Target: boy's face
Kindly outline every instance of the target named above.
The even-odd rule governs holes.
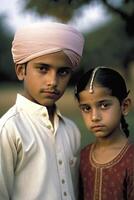
[[[26,70],[24,65],[18,65],[16,68],[16,72],[19,79],[20,80],[24,80],[24,96],[30,100],[39,104],[46,106],[51,106],[63,95],[72,73],[72,65],[70,60],[62,51],[50,54],[41,56],[32,60],[27,63],[26,68]]]

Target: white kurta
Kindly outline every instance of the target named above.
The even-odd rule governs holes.
[[[30,101],[24,97],[18,94],[17,97],[16,103],[0,120],[0,200],[65,200],[75,200],[76,198],[75,193],[77,193],[76,189],[77,181],[77,166],[78,160],[77,155],[80,145],[80,135],[79,131],[72,121],[63,117],[57,112],[54,122],[54,129],[48,117],[48,113],[46,108]]]

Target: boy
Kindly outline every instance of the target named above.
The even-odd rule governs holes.
[[[17,96],[16,103],[0,120],[0,200],[61,200],[65,199],[70,200],[75,200],[77,192],[77,155],[80,145],[80,134],[77,128],[72,121],[62,116],[56,107],[55,103],[63,94],[73,71],[78,64],[82,55],[84,40],[81,34],[76,30],[68,25],[57,23],[52,23],[44,24],[34,24],[28,27],[22,28],[16,32],[12,46],[13,59],[16,67],[16,72],[18,79],[24,82],[24,90],[23,95],[19,94]]]

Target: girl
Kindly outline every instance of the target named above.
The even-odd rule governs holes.
[[[80,164],[80,171],[83,188],[83,197],[81,197],[82,193],[80,193],[80,200],[84,199],[85,200],[134,200],[134,145],[129,140],[129,133],[128,126],[124,118],[128,113],[131,102],[130,98],[128,98],[128,93],[125,82],[121,75],[117,72],[112,69],[104,67],[96,67],[98,68],[92,69],[83,75],[77,84],[76,87],[75,95],[78,100],[80,109],[85,123],[88,129],[95,135],[96,139],[94,143],[87,146],[81,151]]]

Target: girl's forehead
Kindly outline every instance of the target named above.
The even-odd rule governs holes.
[[[90,92],[90,88],[91,86],[90,82],[89,82],[86,87],[85,90],[92,94],[96,93],[97,92],[102,92],[109,93],[110,96],[110,92],[111,92],[109,88],[105,87],[98,83],[96,83],[94,82],[92,86],[92,90],[93,88],[92,92]]]
[[[81,91],[79,94],[80,100],[84,100],[85,99],[93,101],[97,101],[101,99],[102,100],[107,98],[111,98],[112,97],[111,93],[109,89],[105,87],[103,87],[100,85],[94,84],[93,91],[94,92],[90,93],[88,85],[85,89],[86,90]]]

